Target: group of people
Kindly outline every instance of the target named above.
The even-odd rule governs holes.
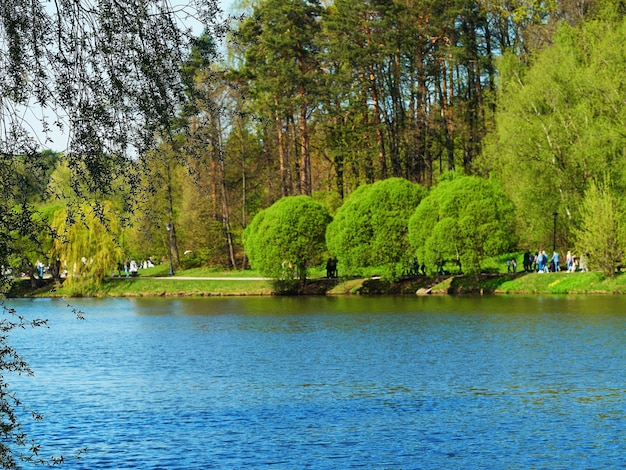
[[[561,271],[560,258],[559,253],[555,250],[550,258],[544,249],[533,254],[529,251],[525,251],[523,259],[523,266],[524,272],[536,272],[540,273],[555,272]],[[584,258],[578,258],[572,255],[571,251],[567,251],[565,268],[567,272],[574,272],[578,270],[586,271],[586,264]],[[515,259],[507,260],[507,272],[512,273],[517,272],[517,263]]]
[[[36,275],[39,280],[43,279],[45,274],[48,273],[54,278],[59,278],[63,273],[61,273],[61,261],[57,258],[55,262],[48,265],[45,264],[40,260],[38,258],[35,264]],[[64,274],[68,274],[65,270]]]
[[[139,264],[134,260],[127,260],[118,264],[118,275],[121,277],[122,270],[127,278],[133,276],[133,277],[138,275],[138,271],[140,267],[144,269],[151,267],[154,267],[154,263],[152,257],[148,259],[143,261]]]

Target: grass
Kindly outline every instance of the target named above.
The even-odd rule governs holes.
[[[626,273],[618,273],[614,278],[609,278],[597,272],[573,273],[559,272],[557,273],[525,273],[484,275],[478,280],[469,276],[449,277],[436,284],[432,288],[432,293],[485,293],[508,294],[626,294]]]
[[[191,277],[214,278],[218,277],[221,278],[248,278],[263,277],[260,273],[250,270],[223,270],[204,268],[193,268],[176,272],[174,274],[175,277]],[[144,276],[156,276],[150,272],[149,269],[153,269],[162,268],[159,266],[154,268],[150,268],[141,274]],[[169,276],[168,268],[161,272],[160,271],[155,275],[162,276]]]
[[[504,293],[513,294],[517,293],[548,294],[621,294],[626,293],[626,273],[618,273],[614,278],[609,278],[597,272],[574,273],[561,272],[557,273],[543,273],[520,274],[513,276],[505,276],[505,280],[492,290],[496,293]]]
[[[511,294],[626,294],[626,273],[618,273],[614,278],[608,278],[597,272],[577,273],[525,273],[509,274],[505,273],[485,274],[478,279],[471,276],[450,276],[432,277],[420,276],[395,282],[366,278],[349,278],[330,280],[324,279],[325,271],[321,267],[310,271],[308,283],[297,292],[301,294],[320,295],[414,295],[418,292],[437,294],[482,293]],[[168,278],[168,266],[159,266],[140,271],[140,277],[115,277],[107,280],[99,286],[64,286],[56,289],[51,282],[33,290],[28,279],[18,281],[10,296],[28,296],[49,297],[54,296],[137,297],[180,296],[253,296],[278,295],[282,293],[296,293],[270,280],[257,280],[261,275],[254,271],[222,271],[198,268],[176,272],[174,279]]]
[[[160,265],[152,268],[141,269],[138,276],[126,278],[122,272],[122,277],[114,277],[106,280],[98,286],[75,283],[71,285],[64,285],[58,288],[49,283],[34,290],[30,288],[30,281],[26,279],[17,282],[11,296],[27,296],[50,297],[54,296],[81,297],[148,297],[171,296],[256,296],[275,295],[281,291],[272,280],[265,280],[259,272],[248,270],[236,270],[228,271],[205,268],[196,268],[185,270],[177,270],[174,274],[174,278],[169,277],[169,265]],[[309,271],[309,276],[321,277],[325,272],[321,267]]]
[[[55,295],[64,296],[126,297],[188,296],[257,295],[273,295],[274,289],[271,281],[259,280],[219,280],[208,277],[199,280],[179,279],[168,279],[161,277],[142,277],[113,278],[106,281],[99,286],[83,286],[78,285],[63,287],[56,290]],[[197,278],[201,276],[193,275]]]

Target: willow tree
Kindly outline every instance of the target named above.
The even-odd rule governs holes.
[[[585,189],[593,182],[599,185],[608,175],[617,194],[623,194],[626,189],[626,174],[623,163],[626,140],[623,130],[626,122],[625,92],[622,82],[623,69],[626,64],[626,47],[623,38],[626,33],[626,20],[617,22],[595,21],[576,28],[565,25],[558,30],[553,45],[537,56],[529,68],[515,56],[507,55],[502,58],[500,70],[502,75],[500,106],[497,116],[497,129],[484,153],[484,167],[496,175],[517,207],[518,227],[521,238],[530,246],[548,245],[553,239],[552,212],[558,212],[557,239],[560,246],[567,246],[571,229],[577,226],[576,214],[583,201]]]
[[[447,261],[458,262],[465,273],[479,274],[484,257],[506,253],[515,247],[514,214],[514,206],[495,180],[461,175],[450,173],[423,199],[410,218],[408,228],[410,244],[419,260],[425,264],[432,273]]]
[[[251,266],[267,276],[277,279],[289,280],[298,279],[303,283],[306,279],[307,269],[322,262],[322,257],[326,251],[325,236],[327,226],[331,220],[328,210],[310,197],[302,195],[282,198],[271,206],[259,212],[243,233],[243,241]]]
[[[400,274],[403,266],[411,260],[411,256],[408,235],[408,225],[409,219],[426,193],[426,188],[401,178],[391,178],[360,187],[346,199],[335,215],[334,220],[329,224],[326,235],[327,244],[330,252],[338,258],[343,270],[349,274],[359,274],[363,268],[380,268],[387,277],[393,278]]]
[[[205,28],[212,32],[218,9],[216,0],[200,2],[170,2],[166,0],[105,0],[98,2],[79,0],[52,2],[41,0],[3,0],[0,4],[0,172],[0,265],[5,266],[11,253],[11,230],[27,235],[33,209],[16,168],[18,158],[31,168],[39,163],[38,149],[48,145],[45,139],[56,131],[62,132],[66,141],[63,157],[76,177],[73,182],[91,193],[108,191],[134,155],[143,154],[152,144],[156,129],[169,129],[172,118],[185,98],[180,77],[180,65],[188,53],[194,30]],[[6,335],[17,323],[7,316],[0,321],[2,347],[7,359],[1,363],[0,397],[3,425],[1,429],[0,465],[10,468],[19,467],[19,460],[38,460],[36,445],[32,447],[17,425],[13,412],[18,402],[10,394],[4,373],[10,371],[27,372],[28,368],[6,341]],[[33,133],[32,128],[42,128],[42,133]],[[14,363],[8,360],[9,356],[17,358]]]
[[[101,208],[101,213],[96,212],[93,206],[85,204],[77,214],[65,209],[58,210],[54,215],[51,224],[57,235],[51,249],[52,258],[60,261],[62,270],[66,272],[66,284],[70,287],[83,286],[93,284],[99,285],[103,280],[110,277],[117,268],[118,264],[123,261],[123,251],[118,242],[120,237],[121,227],[118,216],[110,203],[104,203]]]

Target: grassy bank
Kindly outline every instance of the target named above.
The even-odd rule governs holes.
[[[189,296],[230,295],[270,295],[274,292],[270,281],[258,280],[248,280],[244,281],[234,280],[184,280],[153,278],[133,278],[131,279],[112,279],[93,291],[84,293],[84,295],[119,297],[132,297],[145,296],[149,297],[162,296]]]
[[[560,273],[530,274],[520,274],[513,276],[504,275],[497,278],[484,280],[483,287],[486,291],[505,294],[626,294],[626,273],[618,273],[614,278],[608,278],[597,272],[576,273],[558,272]]]
[[[434,285],[430,292],[434,294],[453,294],[472,293],[495,294],[555,294],[559,295],[568,294],[626,294],[626,273],[619,273],[613,278],[607,278],[600,273],[593,272],[575,273],[560,272],[558,273],[527,273],[486,275],[477,280],[470,277],[450,277]]]
[[[235,295],[239,296],[250,295],[273,295],[275,290],[272,282],[263,280],[217,280],[209,278],[203,279],[176,279],[153,277],[138,277],[134,278],[113,278],[104,282],[98,286],[83,286],[79,285],[67,286],[57,286],[51,282],[44,282],[34,289],[30,287],[30,281],[24,280],[17,282],[8,297],[148,297],[171,296],[208,296]]]
[[[258,273],[250,271],[240,271],[220,272],[197,269],[179,272],[175,277],[166,277],[161,271],[147,272],[138,277],[109,279],[99,286],[56,286],[50,280],[42,282],[36,289],[31,288],[29,279],[17,281],[9,297],[54,297],[59,296],[130,297],[189,296],[255,296],[278,295],[369,295],[506,294],[626,294],[626,273],[619,273],[613,278],[606,278],[599,273],[546,273],[490,274],[482,276],[478,279],[468,276],[415,277],[393,282],[376,279],[348,279],[328,280],[321,277],[310,278],[304,286],[279,284],[259,277]]]
[[[626,273],[619,273],[613,278],[608,278],[597,272],[575,273],[560,272],[558,273],[548,273],[486,274],[477,279],[472,276],[458,276],[420,277],[393,282],[386,282],[382,280],[364,279],[347,280],[339,283],[330,290],[327,294],[398,295],[484,294],[522,294],[529,295],[538,294],[553,295],[576,294],[626,294]]]

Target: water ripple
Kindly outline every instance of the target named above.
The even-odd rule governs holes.
[[[626,466],[622,443],[626,442],[626,349],[623,344],[626,322],[619,299],[534,298],[378,299],[217,299],[187,300],[123,299],[80,301],[88,319],[79,323],[62,304],[47,300],[16,302],[25,314],[50,316],[51,329],[19,333],[13,339],[37,372],[34,378],[12,377],[10,381],[27,404],[47,415],[43,422],[26,426],[29,433],[43,441],[45,451],[69,455],[85,445],[88,449],[80,461],[69,459],[69,468],[102,469],[310,468],[323,469],[350,468],[402,469],[485,468],[618,468]]]

